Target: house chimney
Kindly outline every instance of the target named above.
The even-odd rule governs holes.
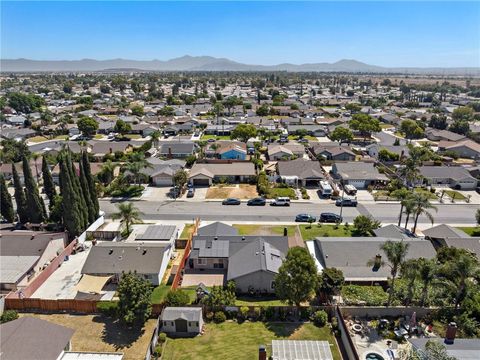
[[[267,358],[266,346],[264,345],[260,345],[259,348],[259,352],[258,359],[261,360],[266,360]]]
[[[168,158],[172,159],[170,158],[174,157],[172,155],[172,151],[170,146],[168,149]]]
[[[379,254],[378,253],[375,257],[374,266],[375,269],[379,269],[381,266],[382,260],[382,256]]]
[[[445,338],[444,342],[447,344],[453,344],[455,339],[457,330],[457,326],[455,322],[450,322],[447,327]]]
[[[218,240],[218,237],[216,236],[215,235],[214,240]]]

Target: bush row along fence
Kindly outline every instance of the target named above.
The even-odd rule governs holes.
[[[184,253],[179,265],[176,273],[172,283],[172,289],[177,289],[181,283],[182,278],[183,274],[183,270],[190,254],[192,243],[193,236],[197,234],[198,228],[200,223],[200,219],[196,218],[194,222],[192,231],[189,236],[186,244],[185,247]]]

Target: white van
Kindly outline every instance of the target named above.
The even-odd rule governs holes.
[[[270,204],[272,206],[290,206],[290,198],[288,197],[277,197],[277,198],[273,200]]]

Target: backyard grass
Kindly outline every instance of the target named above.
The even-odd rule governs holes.
[[[470,236],[480,236],[480,226],[476,226],[478,227],[456,227],[459,229],[465,232],[466,233]]]
[[[207,190],[206,199],[223,199],[231,197],[233,198],[248,199],[254,198],[258,196],[257,190],[255,185],[243,184],[235,185],[230,186],[226,185],[214,186],[211,187]]]
[[[224,135],[220,136],[214,135],[210,135],[204,134],[203,136],[202,134],[201,140],[207,140],[211,139],[218,140],[231,140],[230,136],[226,136]]]
[[[42,136],[35,136],[30,138],[29,139],[28,137],[27,142],[37,143],[49,140],[46,137]]]
[[[166,296],[171,289],[170,285],[163,284],[154,288],[154,290],[151,296],[152,303],[156,303],[158,304],[163,302]],[[196,299],[196,289],[195,285],[190,287],[185,287],[180,289],[185,292],[189,295],[190,301],[192,304]]]
[[[75,330],[71,343],[71,351],[102,352],[124,352],[123,360],[143,360],[155,326],[156,319],[149,319],[142,329],[131,329],[127,328],[114,319],[101,315],[79,315],[57,314],[45,315],[47,314],[20,314],[21,317],[26,316],[30,316],[51,322],[60,325],[71,328]]]
[[[394,128],[394,126],[390,124],[381,123],[380,126],[382,129],[389,129]]]
[[[282,302],[274,297],[262,297],[262,298],[247,296],[237,296],[235,303],[236,306],[285,306],[285,303]]]
[[[206,324],[206,330],[204,335],[188,339],[167,339],[166,347],[162,355],[162,360],[170,360],[225,359],[248,360],[258,359],[258,348],[259,344],[271,345],[271,340],[278,339],[313,340],[324,340],[330,343],[334,360],[340,360],[341,357],[334,338],[328,326],[320,329],[309,323],[302,324],[290,323],[275,323],[247,322],[240,324],[233,322],[227,322],[220,324]]]
[[[185,224],[185,225],[182,232],[180,236],[180,238],[185,239],[187,239],[189,236],[193,231],[193,224]]]
[[[464,195],[457,191],[453,190],[445,190],[445,194],[449,196],[451,198],[455,200],[458,200],[463,201],[467,199]]]
[[[277,187],[279,188],[272,188],[268,189],[266,196],[269,199],[273,199],[277,197],[288,197],[291,199],[296,199],[296,194],[293,188],[283,188]]]
[[[348,228],[344,225],[339,225],[337,229],[335,225],[326,225],[312,224],[311,229],[309,225],[305,224],[299,226],[301,235],[304,241],[312,240],[318,237],[350,237],[355,235],[351,232],[355,229],[351,224]]]

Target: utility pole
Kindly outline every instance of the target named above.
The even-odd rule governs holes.
[[[341,204],[340,215],[340,219],[344,219],[342,217],[343,211],[344,195],[345,191],[344,186],[344,182],[342,178],[341,182],[342,190]]]

